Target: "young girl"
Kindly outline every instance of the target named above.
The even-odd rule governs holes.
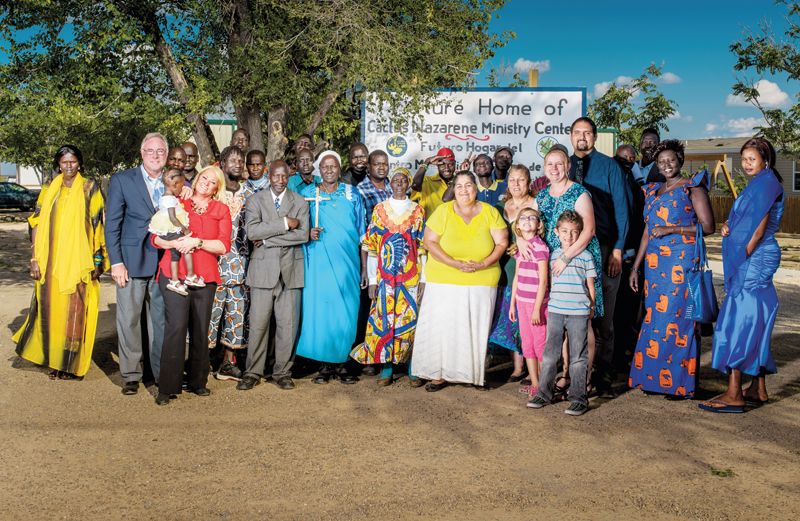
[[[165,191],[159,201],[159,211],[152,217],[149,227],[149,232],[167,240],[173,240],[190,235],[188,228],[188,215],[186,211],[177,199],[185,185],[185,178],[182,171],[175,169],[167,169],[163,175],[162,179]],[[186,282],[181,282],[178,277],[178,269],[181,253],[175,249],[170,249],[171,261],[171,276],[170,281],[167,285],[167,289],[184,296],[188,295],[187,286],[198,287],[205,287],[204,279],[194,274],[192,254],[187,252],[184,256],[187,273]]]
[[[524,208],[520,212],[512,227],[515,236],[526,240],[530,244],[532,260],[524,260],[513,245],[508,253],[516,257],[516,271],[514,276],[509,314],[510,321],[516,321],[519,317],[519,327],[523,357],[526,363],[532,384],[524,391],[533,396],[539,389],[539,366],[544,352],[547,329],[546,321],[547,315],[546,308],[548,285],[548,275],[550,251],[543,240],[545,229],[540,212],[531,208]]]

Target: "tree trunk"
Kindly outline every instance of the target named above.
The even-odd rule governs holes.
[[[249,54],[252,49],[253,42],[252,19],[248,0],[235,0],[222,9],[229,9],[231,23],[229,37],[229,46],[232,52],[242,57],[245,61],[249,61]],[[250,136],[250,149],[264,150],[264,139],[262,128],[261,108],[255,100],[255,96],[250,93],[244,93],[246,97],[253,99],[253,103],[237,105],[235,108],[238,126],[247,130]],[[246,84],[255,85],[258,80],[247,74],[242,79]]]
[[[247,130],[250,136],[250,150],[259,150],[264,151],[264,138],[262,130],[262,121],[260,108],[256,102],[255,104],[242,105],[235,107],[238,127]]]
[[[305,130],[306,133],[312,136],[340,94],[345,74],[345,70],[344,66],[340,64],[336,69],[332,80],[330,88],[316,112],[312,116]]]
[[[276,159],[283,159],[285,155],[285,151],[288,144],[288,140],[286,136],[286,109],[282,107],[277,107],[268,111],[268,137],[266,155],[267,164]]]
[[[117,7],[124,13],[140,21],[146,34],[153,40],[155,50],[161,64],[169,75],[179,100],[184,109],[188,107],[190,88],[181,68],[176,61],[169,45],[164,37],[159,25],[156,13],[145,9],[142,5],[131,6],[124,2],[117,2]],[[216,160],[214,137],[203,114],[199,114],[195,112],[189,112],[186,119],[192,125],[192,133],[197,146],[201,164],[213,164]]]

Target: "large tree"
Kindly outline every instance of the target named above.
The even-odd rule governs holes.
[[[474,73],[510,35],[490,33],[489,22],[505,0],[120,0],[23,0],[0,11],[0,24],[12,64],[0,67],[0,88],[10,91],[0,101],[0,116],[24,119],[25,107],[10,111],[16,101],[31,98],[34,75],[40,75],[39,87],[53,105],[94,106],[82,93],[65,87],[76,79],[66,72],[77,67],[82,82],[95,88],[101,100],[130,100],[130,105],[118,104],[113,116],[100,111],[104,105],[96,104],[98,118],[110,118],[103,130],[115,133],[138,130],[145,124],[151,129],[174,130],[176,114],[181,118],[177,129],[192,134],[206,163],[212,161],[216,145],[204,117],[207,113],[234,112],[239,125],[250,130],[252,146],[266,148],[269,158],[282,157],[290,136],[305,132],[339,146],[357,136],[360,105],[367,91],[380,93],[399,92],[411,100],[410,111],[427,105],[437,88],[455,88],[471,84]],[[116,124],[134,118],[140,126]],[[146,118],[136,111],[145,111],[155,118]],[[0,148],[0,155],[9,156],[8,151]],[[1,137],[14,129],[0,130]]]
[[[736,71],[754,70],[760,77],[765,73],[772,75],[785,75],[786,80],[800,81],[800,53],[797,47],[797,41],[800,34],[800,2],[780,0],[775,3],[786,5],[787,11],[786,19],[788,26],[782,39],[778,39],[767,24],[762,24],[759,33],[748,32],[743,39],[732,44],[729,49],[736,55],[737,62],[734,67]],[[787,109],[771,106],[762,101],[757,86],[757,80],[742,78],[733,85],[733,93],[740,96],[760,110],[767,124],[756,128],[761,134],[775,144],[778,148],[795,155],[800,154],[800,104],[796,103]]]
[[[624,84],[612,83],[608,90],[589,105],[589,114],[599,127],[615,128],[619,131],[622,142],[637,147],[643,130],[650,127],[669,131],[666,120],[676,113],[676,103],[665,96],[658,88],[656,81],[662,74],[661,68],[651,64],[641,75]]]

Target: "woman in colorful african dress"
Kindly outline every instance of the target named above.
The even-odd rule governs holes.
[[[81,379],[89,369],[96,331],[100,288],[97,279],[109,266],[105,248],[103,217],[104,199],[99,185],[81,175],[83,168],[82,154],[75,146],[65,145],[60,148],[54,157],[54,167],[58,173],[50,184],[44,187],[40,193],[35,212],[29,219],[33,246],[30,265],[30,275],[36,282],[30,308],[23,326],[13,337],[18,355],[26,360],[51,369],[50,378],[68,380]]]
[[[424,229],[424,208],[410,200],[406,194],[411,182],[410,172],[404,168],[396,168],[389,178],[393,196],[376,206],[362,243],[362,249],[368,252],[367,268],[369,280],[369,295],[372,302],[366,329],[365,341],[353,349],[350,356],[361,364],[384,364],[377,382],[380,386],[389,386],[393,381],[393,366],[409,362],[417,322],[418,302],[424,292],[423,269],[426,256],[421,247]],[[424,382],[410,375],[412,387],[419,387]]]
[[[698,327],[694,321],[684,318],[687,304],[688,286],[686,275],[695,264],[695,240],[698,222],[702,227],[704,236],[714,233],[715,225],[707,190],[707,172],[703,170],[690,179],[681,176],[681,168],[684,162],[684,147],[678,140],[667,140],[660,143],[655,152],[655,161],[659,171],[667,180],[663,183],[651,183],[645,187],[645,227],[629,281],[629,285],[634,292],[638,291],[638,273],[644,262],[644,297],[645,315],[635,351],[628,385],[646,392],[663,394],[672,399],[682,399],[694,396],[699,358],[700,340]]]

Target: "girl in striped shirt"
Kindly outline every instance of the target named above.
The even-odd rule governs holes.
[[[531,208],[523,208],[511,228],[518,240],[524,240],[530,244],[530,259],[522,258],[514,245],[509,253],[516,258],[516,269],[512,287],[512,294],[509,313],[510,320],[514,322],[519,318],[519,327],[522,350],[531,380],[531,386],[525,390],[531,395],[537,392],[539,384],[539,366],[545,349],[547,308],[548,276],[550,252],[544,240],[545,227],[539,211]]]

